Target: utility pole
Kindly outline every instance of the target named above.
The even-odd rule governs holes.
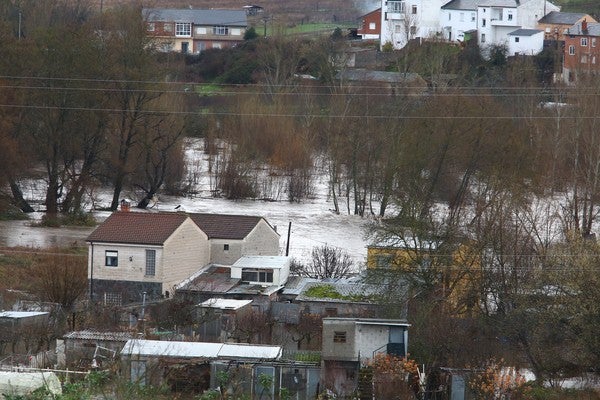
[[[288,231],[286,247],[286,257],[289,256],[290,239],[291,231],[291,227],[292,223],[291,221],[289,222]]]

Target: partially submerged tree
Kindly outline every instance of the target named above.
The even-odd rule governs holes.
[[[348,276],[353,270],[353,262],[350,256],[340,248],[327,245],[324,245],[313,248],[311,255],[311,260],[306,264],[296,262],[293,268],[294,272],[300,275],[318,279],[331,278],[340,278]]]

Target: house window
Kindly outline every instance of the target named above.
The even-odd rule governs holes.
[[[586,63],[588,62],[588,58],[587,55],[582,55],[581,58],[581,63],[585,64]]]
[[[486,41],[486,39],[485,34],[481,34],[481,43],[485,43]]]
[[[448,15],[448,20],[451,21],[451,17],[452,15],[450,12]]]
[[[476,20],[476,13],[471,13],[471,22],[475,22]]]
[[[404,13],[405,9],[405,2],[403,1],[388,1],[388,11],[392,13]]]
[[[394,26],[394,32],[397,33],[401,33],[403,32],[402,25],[399,24]]]
[[[229,28],[225,26],[214,26],[213,29],[213,35],[220,35],[220,36],[229,34]]]
[[[582,39],[581,37],[581,46],[586,46],[588,45],[588,41],[587,37],[583,37]]]
[[[334,343],[346,343],[346,332],[344,331],[334,331],[334,335],[333,340]]]
[[[229,244],[224,244],[223,246],[223,250],[225,251],[229,251]]]
[[[121,293],[113,292],[105,292],[104,295],[104,305],[122,306],[122,297]]]
[[[596,47],[596,43],[597,39],[596,38],[592,38],[591,41],[591,45],[592,47]]]
[[[187,37],[191,36],[191,23],[176,23],[175,26],[175,35],[178,36],[187,36]]]
[[[165,33],[166,32],[172,32],[173,29],[172,24],[168,23],[165,23],[163,28],[164,28]]]
[[[410,27],[410,33],[412,36],[416,35],[416,25],[415,27],[414,25]]]
[[[482,20],[482,27],[486,27],[486,20],[484,17]]]
[[[575,47],[574,45],[570,45],[569,48],[569,55],[575,55]]]
[[[513,20],[513,16],[512,12],[508,12],[507,19],[508,17],[508,21],[512,21]]]
[[[153,23],[147,23],[147,31],[151,31],[149,32],[155,31],[155,24]]]
[[[145,275],[149,276],[153,276],[155,275],[156,265],[156,250],[146,250],[146,262]]]
[[[118,265],[118,252],[116,251],[107,251],[109,250],[105,251],[105,265],[108,266],[113,267],[117,267]]]
[[[273,271],[271,270],[242,269],[242,281],[247,282],[256,282],[269,283],[273,283]]]
[[[220,49],[222,48],[222,44],[217,42],[215,43],[213,43],[212,46],[213,49]]]
[[[376,28],[376,23],[374,22],[370,22],[369,25],[369,30],[375,30]]]
[[[520,38],[519,37],[515,37],[515,41],[517,44],[520,40]]]
[[[413,15],[416,15],[417,13],[417,6],[415,5],[413,5],[411,11]]]
[[[207,29],[204,27],[196,27],[196,35],[205,35],[207,33]]]

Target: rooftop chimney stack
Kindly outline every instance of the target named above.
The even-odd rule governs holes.
[[[127,199],[122,199],[120,203],[120,208],[122,212],[129,212],[130,210],[130,201]]]
[[[587,33],[588,29],[586,18],[585,20],[584,18],[581,25],[582,33]]]

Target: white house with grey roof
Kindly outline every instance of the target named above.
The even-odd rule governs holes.
[[[381,22],[381,47],[387,43],[391,43],[394,49],[402,49],[411,39],[436,37],[440,31],[440,20],[439,16],[440,8],[446,0],[381,0],[382,13]]]
[[[146,23],[147,36],[155,39],[158,48],[163,51],[175,51],[185,53],[199,53],[208,49],[230,47],[242,41],[247,27],[247,13],[243,10],[224,10],[212,9],[208,10],[196,9],[153,9],[142,9],[142,15]]]
[[[538,20],[548,13],[555,11],[561,11],[559,7],[545,0],[480,0],[477,5],[477,19],[478,41],[480,46],[484,51],[491,46],[509,46],[509,34],[519,29],[536,29]]]
[[[508,34],[508,56],[527,55],[537,55],[543,50],[544,36],[544,31],[537,29],[518,29]]]
[[[465,32],[475,30],[477,26],[477,4],[479,0],[452,0],[441,7],[440,20],[440,25],[442,29],[443,39],[451,42],[461,42],[465,40]]]

